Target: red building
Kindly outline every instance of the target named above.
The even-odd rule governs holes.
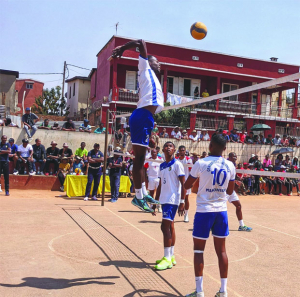
[[[206,89],[210,96],[241,88],[299,72],[299,66],[279,63],[275,57],[270,61],[254,59],[230,55],[151,42],[147,42],[148,54],[155,56],[161,62],[161,75],[160,79],[166,101],[168,93],[188,97],[193,97],[197,86],[199,91],[199,97]],[[249,130],[254,123],[265,123],[272,127],[271,133],[280,132],[287,127],[296,127],[300,126],[298,118],[298,82],[289,82],[280,85],[250,93],[225,98],[209,104],[198,105],[190,115],[190,129],[199,128],[206,128],[212,131],[219,127],[230,130],[235,126],[239,129],[245,127]],[[90,73],[91,83],[91,99],[94,106],[102,106],[102,119],[106,109],[125,111],[131,111],[137,106],[138,94],[133,90],[137,90],[138,50],[133,49],[124,52],[124,56],[120,59],[110,59],[111,53],[114,48],[131,40],[123,37],[113,36],[97,55],[97,68]],[[293,96],[283,103],[283,97],[284,91],[292,89]]]
[[[24,108],[28,107],[32,107],[35,102],[35,98],[39,96],[42,96],[43,92],[44,83],[35,80],[29,79],[17,79],[16,82],[16,90],[18,93],[18,102],[17,107],[19,107],[21,112],[23,112],[22,109],[22,104],[24,93],[25,91],[24,104]]]

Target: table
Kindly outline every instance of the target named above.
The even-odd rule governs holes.
[[[64,186],[64,188],[68,197],[86,196],[85,195],[85,193],[87,181],[87,175],[67,175],[65,179]],[[120,182],[120,188],[119,192],[122,193],[130,193],[131,182],[128,176],[125,176],[121,175]],[[110,181],[109,176],[106,176],[105,183],[105,192],[109,192],[111,191],[110,186]],[[102,193],[103,176],[101,176],[100,182],[97,193],[99,194]],[[91,191],[90,195],[92,192],[93,186],[93,182],[92,184]]]

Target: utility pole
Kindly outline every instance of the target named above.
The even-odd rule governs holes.
[[[65,79],[66,65],[66,61],[64,61],[63,74],[63,80],[62,89],[62,93],[61,104],[64,99],[64,93]],[[61,117],[63,114],[63,109],[61,106]]]
[[[88,91],[87,102],[86,118],[88,121],[89,116],[88,115],[89,103],[90,91]]]

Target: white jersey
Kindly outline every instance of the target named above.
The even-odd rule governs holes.
[[[149,64],[148,59],[142,58],[144,57],[139,56],[138,73],[139,95],[139,100],[137,104],[137,108],[141,108],[147,106],[157,106],[155,113],[159,113],[162,109],[164,105],[164,98],[160,83],[157,77],[154,72],[151,68]]]
[[[160,165],[161,163],[150,161],[146,161],[145,165],[143,166],[147,169],[148,177],[154,178],[158,178],[159,173],[160,169]],[[158,157],[154,160],[163,160],[159,157]],[[150,159],[152,159],[151,157]]]
[[[232,191],[234,192],[230,195],[227,195],[228,202],[231,203],[235,201],[239,201],[239,198],[235,191]]]
[[[190,175],[195,178],[199,177],[199,186],[197,196],[197,208],[196,212],[219,212],[227,210],[227,200],[228,196],[226,192],[229,182],[235,180],[236,171],[233,163],[227,160],[222,157],[216,156],[210,156],[205,158],[204,158],[197,161],[192,168]]]
[[[182,159],[178,158],[176,159],[183,164],[185,173],[185,178],[187,181],[188,176],[189,178],[190,171],[193,165],[192,159],[190,157],[186,156],[181,160]],[[184,166],[186,165],[190,165],[190,167]]]
[[[169,163],[163,162],[160,166],[159,178],[161,179],[161,191],[159,200],[161,204],[168,204],[179,205],[181,197],[181,184],[179,180],[179,176],[185,176],[183,165],[179,161],[174,158]]]

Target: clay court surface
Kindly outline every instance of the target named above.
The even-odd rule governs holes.
[[[152,269],[154,261],[163,256],[162,235],[160,229],[161,216],[153,217],[138,210],[130,204],[131,198],[120,198],[116,204],[107,203],[103,208],[100,202],[69,198],[56,196],[59,192],[11,190],[11,197],[0,196],[0,225],[1,229],[0,264],[0,296],[132,296],[183,296],[194,289],[192,232],[195,194],[191,198],[190,223],[185,223],[177,216],[175,225],[177,236],[175,251],[178,265],[167,271],[156,272]],[[227,241],[227,249],[230,262],[229,269],[228,290],[229,296],[263,296],[299,296],[300,288],[299,279],[300,265],[300,255],[299,251],[300,235],[299,223],[300,199],[296,196],[288,196],[262,196],[242,197],[242,201],[245,223],[254,228],[251,233],[237,232],[238,222],[235,216],[235,208],[230,204],[228,208],[229,213],[230,235]],[[217,260],[210,237],[205,253],[205,271],[204,282],[205,296],[213,296],[219,288],[219,278]]]

